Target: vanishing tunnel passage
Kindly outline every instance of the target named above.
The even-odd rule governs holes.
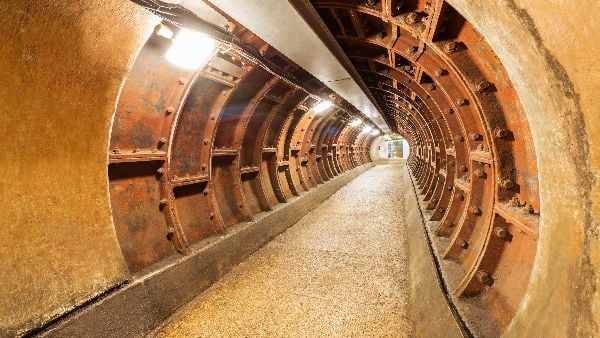
[[[594,337],[600,332],[599,288],[600,272],[599,209],[600,135],[598,88],[600,83],[599,3],[593,2],[501,0],[21,0],[0,4],[0,143],[0,253],[4,260],[0,277],[0,337],[250,336],[312,336],[501,337]]]
[[[539,207],[538,181],[534,150],[528,124],[508,76],[489,46],[465,19],[445,2],[415,1],[313,1],[314,6],[345,54],[356,68],[382,110],[386,121],[393,131],[402,135],[409,141],[411,150],[408,163],[427,209],[432,210],[429,220],[439,221],[434,234],[448,239],[439,246],[441,257],[456,264],[449,271],[448,289],[458,296],[485,310],[477,315],[487,317],[484,323],[480,321],[473,323],[477,330],[492,335],[503,331],[514,315],[526,290],[536,250]]]
[[[272,210],[274,206],[328,181],[332,178],[369,161],[370,144],[376,134],[362,121],[366,118],[353,108],[341,108],[348,105],[306,72],[242,27],[228,26],[233,41],[219,41],[211,51],[206,65],[196,70],[185,70],[165,58],[171,47],[171,40],[157,33],[177,31],[176,27],[163,22],[143,47],[124,86],[119,100],[112,130],[109,155],[110,192],[116,230],[130,271],[137,272],[178,251],[185,252],[192,244],[235,224],[252,220],[254,215]]]

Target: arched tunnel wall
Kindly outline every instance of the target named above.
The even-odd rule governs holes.
[[[0,251],[4,260],[0,283],[0,335],[31,330],[116,287],[131,277],[116,236],[109,197],[107,161],[109,148],[109,132],[121,88],[139,52],[156,24],[155,18],[130,2],[112,1],[15,1],[0,5],[0,35],[5,42],[0,49],[0,117],[2,152],[0,178]],[[449,0],[450,4],[469,21],[490,45],[510,77],[530,126],[538,171],[541,215],[537,252],[530,282],[520,307],[505,334],[509,336],[592,336],[597,333],[600,317],[596,284],[599,279],[600,247],[597,236],[600,195],[598,184],[600,126],[596,88],[600,87],[598,58],[599,43],[594,35],[600,28],[600,22],[588,13],[598,13],[600,5],[594,2],[469,1]]]
[[[108,135],[120,89],[142,44],[153,29],[151,15],[130,2],[114,1],[8,1],[0,4],[0,35],[4,42],[0,48],[0,88],[0,117],[1,139],[4,145],[0,161],[2,165],[0,181],[0,250],[4,261],[0,278],[0,335],[6,335],[17,330],[28,330],[123,282],[129,275],[119,248],[112,220],[108,190],[107,165]]]
[[[600,100],[596,92],[600,84],[599,76],[589,76],[599,72],[598,42],[593,33],[599,28],[600,22],[593,15],[600,7],[596,2],[585,2],[587,14],[577,10],[582,3],[559,1],[553,3],[530,1],[458,1],[450,0],[451,4],[485,37],[494,50],[510,76],[530,125],[536,152],[540,188],[541,210],[540,236],[534,268],[526,296],[506,336],[587,336],[597,332],[600,316],[597,305],[598,299],[596,284],[598,280],[599,246],[597,235],[600,196],[598,185],[600,123],[598,123],[598,104]]]

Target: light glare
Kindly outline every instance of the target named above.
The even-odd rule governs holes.
[[[363,122],[359,119],[357,119],[353,120],[349,125],[352,127],[355,127],[361,124]]]
[[[216,47],[216,41],[210,37],[202,33],[185,29],[181,29],[181,30],[174,39],[172,44],[165,56],[168,61],[179,67],[187,69],[197,69],[206,64],[209,60]]]
[[[174,32],[168,27],[163,24],[159,24],[155,30],[156,34],[170,40],[171,39],[173,38],[174,34]]]
[[[380,131],[378,130],[373,130],[371,133],[371,135],[376,136],[380,134]]]
[[[331,107],[332,107],[333,104],[329,101],[327,100],[323,100],[314,106],[313,109],[316,113],[320,113]]]
[[[362,132],[367,133],[371,131],[372,129],[372,127],[367,125],[368,126],[365,126],[362,130]]]

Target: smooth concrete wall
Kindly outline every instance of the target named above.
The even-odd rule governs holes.
[[[12,336],[35,327],[122,282],[128,275],[112,224],[107,185],[107,153],[109,129],[120,89],[139,49],[153,28],[150,15],[128,1],[118,0],[4,0],[0,5],[0,140],[0,202],[0,254],[2,261],[0,272],[0,336]]]
[[[479,32],[489,43],[506,69],[515,87],[530,124],[536,151],[541,199],[541,220],[538,250],[528,291],[515,318],[505,334],[508,337],[552,337],[597,336],[600,332],[600,300],[597,285],[600,280],[600,242],[598,236],[598,221],[600,217],[600,195],[599,180],[600,158],[600,58],[600,41],[597,35],[600,30],[600,2],[589,0],[581,1],[479,0],[448,0]]]

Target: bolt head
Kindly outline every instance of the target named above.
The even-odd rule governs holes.
[[[469,137],[472,141],[476,141],[481,139],[481,135],[477,133],[471,133],[470,132]]]
[[[504,227],[496,227],[494,230],[495,235],[499,238],[504,239],[508,237],[508,230]]]
[[[513,188],[514,184],[512,180],[507,178],[503,178],[502,180],[501,178],[499,183],[501,187],[505,189],[509,189]]]
[[[406,22],[410,24],[414,24],[419,21],[420,17],[420,15],[419,14],[415,12],[412,12],[408,14],[406,18]]]
[[[495,137],[500,139],[508,136],[508,130],[504,129],[497,129],[495,132]]]
[[[476,84],[476,89],[478,92],[482,92],[488,89],[491,85],[490,83],[484,80],[480,81]]]
[[[457,46],[456,42],[452,41],[448,41],[444,46],[444,50],[447,54],[448,53],[456,51]]]
[[[493,279],[489,273],[485,271],[481,270],[476,273],[476,275],[477,279],[484,285],[485,285],[489,286],[493,284]]]

